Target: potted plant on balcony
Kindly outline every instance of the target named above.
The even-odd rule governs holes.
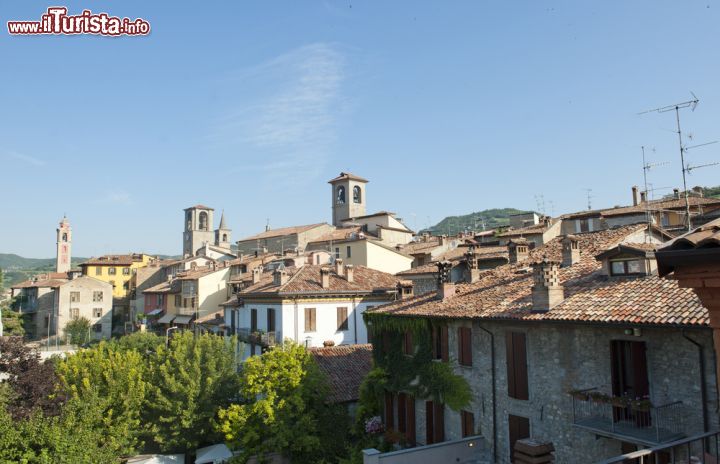
[[[601,392],[597,391],[593,391],[589,393],[589,395],[590,399],[595,403],[605,404],[609,403],[610,399],[610,396]]]
[[[644,397],[639,397],[632,399],[628,399],[628,403],[631,408],[637,411],[648,412],[653,406],[652,402],[650,401],[648,396],[642,396]]]
[[[568,391],[569,392],[567,393],[575,399],[581,401],[586,401],[589,399],[589,395],[587,390],[580,390],[575,389]]]

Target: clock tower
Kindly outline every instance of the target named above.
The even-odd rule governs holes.
[[[71,254],[72,232],[69,222],[65,216],[64,216],[56,230],[57,236],[56,265],[56,272],[69,272],[71,265]]]

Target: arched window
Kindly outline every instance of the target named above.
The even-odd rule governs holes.
[[[207,213],[203,211],[204,212],[200,212],[199,217],[199,229],[202,230],[208,230],[208,217]]]
[[[222,236],[222,240],[223,242],[227,242],[228,239],[227,234],[223,234]]]
[[[337,189],[337,204],[345,204],[346,199],[345,194],[345,190],[344,186],[339,186]]]
[[[68,237],[67,233],[63,233],[62,236],[62,240],[63,242],[67,242],[68,241]]]
[[[354,186],[353,189],[353,199],[354,203],[358,203],[358,204],[362,202],[362,197],[361,188],[358,186]]]

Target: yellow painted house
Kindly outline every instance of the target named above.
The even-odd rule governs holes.
[[[118,299],[124,299],[129,296],[134,288],[135,276],[138,268],[145,267],[156,259],[150,255],[142,254],[129,254],[127,255],[108,255],[92,258],[80,265],[83,274],[90,277],[110,283],[113,287],[113,298]]]

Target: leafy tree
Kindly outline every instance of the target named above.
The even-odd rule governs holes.
[[[90,321],[84,317],[74,318],[74,319],[67,323],[64,329],[65,334],[68,339],[70,344],[76,345],[80,345],[89,341],[90,341],[90,337],[89,333],[90,329]]]
[[[88,398],[95,398],[96,406],[100,414],[100,422],[106,438],[107,445],[125,454],[133,453],[142,444],[140,439],[143,430],[141,417],[148,389],[147,374],[149,370],[147,361],[136,349],[124,350],[114,344],[110,344],[103,341],[96,348],[82,350],[58,364],[58,374],[62,385],[71,397],[84,401]]]
[[[233,446],[243,449],[243,460],[255,455],[261,458],[269,452],[281,452],[295,462],[336,462],[345,451],[345,433],[348,424],[347,415],[338,407],[326,403],[328,388],[327,381],[320,371],[311,355],[301,346],[288,341],[282,346],[276,347],[260,356],[251,357],[244,363],[241,375],[241,402],[220,410],[218,427]]]
[[[121,350],[134,350],[144,356],[148,356],[154,354],[159,346],[165,344],[165,338],[149,332],[134,332],[132,334],[118,338],[112,341],[112,345]]]
[[[3,334],[6,336],[19,336],[21,337],[25,335],[24,322],[24,318],[22,314],[16,311],[11,310],[8,305],[0,303],[2,314]]]
[[[219,408],[227,406],[232,398],[237,395],[238,387],[234,347],[236,343],[212,334],[194,336],[189,332],[174,336],[168,347],[160,345],[151,365],[149,394],[146,410],[153,437],[162,451],[180,451],[193,450],[199,445],[220,437],[215,431],[213,422]]]
[[[58,413],[63,397],[56,391],[57,377],[55,373],[55,364],[51,361],[42,362],[38,352],[24,345],[21,337],[1,337],[0,342],[0,372],[5,373],[12,392],[12,401],[8,403],[9,412],[15,419],[29,416],[34,409],[38,408],[47,414],[54,415]]]

